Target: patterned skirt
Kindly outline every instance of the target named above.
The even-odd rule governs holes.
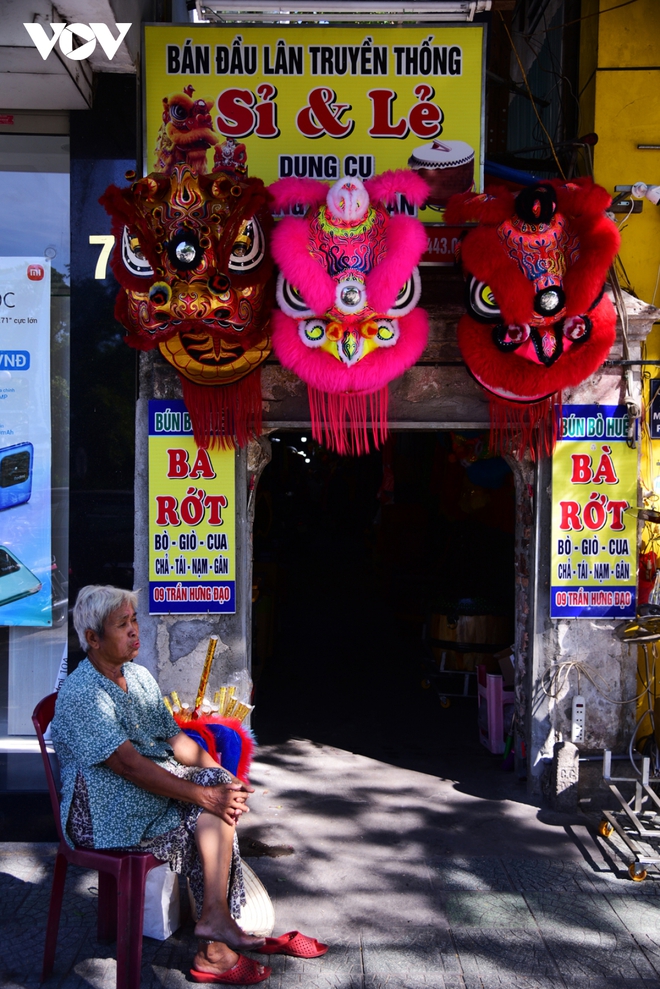
[[[188,879],[196,904],[198,915],[201,911],[204,891],[203,872],[195,840],[195,831],[202,808],[197,805],[177,802],[182,819],[178,826],[160,835],[142,842],[134,850],[147,851],[164,862],[169,862],[171,869]],[[76,846],[84,848],[95,848],[87,785],[81,772],[77,776],[66,831]],[[246,901],[244,881],[236,833],[234,833],[232,857],[228,881],[227,898],[232,918],[238,919]],[[203,786],[212,786],[232,782],[231,776],[221,768],[205,768],[189,767],[178,764],[173,768],[170,763],[167,769],[181,778],[187,779]]]

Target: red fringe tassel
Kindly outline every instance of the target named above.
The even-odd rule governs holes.
[[[386,440],[388,432],[387,420],[388,398],[388,386],[369,394],[329,393],[308,386],[313,439],[342,455],[361,455],[370,451],[369,430],[376,450]]]
[[[200,448],[234,449],[236,445],[243,448],[252,439],[260,435],[262,426],[262,400],[259,367],[236,382],[222,385],[198,385],[181,376],[184,402],[191,418],[195,441]]]
[[[530,404],[507,402],[490,396],[490,450],[501,455],[512,454],[520,460],[528,449],[533,462],[553,452],[561,422],[561,396],[553,395],[539,402]],[[555,415],[554,406],[559,403],[559,414]]]

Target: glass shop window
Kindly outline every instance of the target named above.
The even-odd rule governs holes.
[[[54,689],[67,641],[69,468],[68,432],[69,410],[70,269],[69,204],[69,143],[68,134],[10,133],[0,133],[0,191],[3,208],[0,214],[0,744],[0,752],[9,752],[11,735],[35,739],[30,718],[36,701]],[[20,763],[13,762],[14,769],[5,761],[0,789],[31,788],[29,780],[8,780],[10,772],[21,776]]]

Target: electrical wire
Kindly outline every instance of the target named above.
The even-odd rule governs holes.
[[[559,98],[554,105],[557,111],[557,117],[554,129],[557,141],[566,131],[566,115],[564,101],[567,91],[574,102],[578,113],[580,109],[579,102],[575,96],[569,77],[563,71],[562,55],[558,53],[563,50],[563,39],[560,40],[556,48],[553,47],[553,39],[548,37],[548,33],[550,26],[546,7],[542,13],[543,30],[542,35],[548,59],[552,67],[551,75],[554,79],[554,85],[546,94],[546,98],[550,98],[555,90],[559,90]],[[561,8],[556,11],[553,19],[561,18]],[[547,71],[539,62],[539,69],[542,73]]]
[[[634,770],[638,775],[642,775],[641,770],[637,767],[634,756],[634,743],[640,727],[647,715],[651,714],[650,709],[646,709],[638,720],[636,724],[629,743],[628,752],[629,759]]]
[[[634,449],[636,445],[635,434],[635,425],[640,416],[640,410],[634,398],[634,379],[631,365],[627,363],[624,367],[623,375],[625,384],[625,396],[624,400],[628,411],[628,424],[626,441],[629,448]],[[628,336],[628,315],[616,267],[612,264],[609,273],[616,308],[618,312],[621,325],[622,347],[623,361],[630,361],[630,352]]]
[[[651,306],[655,306],[655,300],[660,280],[660,264],[659,264],[653,293],[652,297]]]
[[[548,11],[545,7],[537,16],[533,27],[528,32],[522,29],[515,32],[514,51],[516,44],[525,44],[531,55],[530,79],[533,70],[541,77],[551,77],[552,83],[543,95],[551,102],[553,120],[547,123],[547,128],[552,130],[553,140],[560,141],[566,127],[566,112],[565,99],[575,105],[576,123],[580,115],[580,102],[574,88],[573,81],[565,71],[562,59],[562,42],[556,43],[549,37],[550,23],[560,19],[561,9],[555,12],[557,16],[548,17]],[[582,147],[574,143],[567,172],[567,178],[579,173],[577,163]],[[541,150],[545,143],[543,130],[539,126],[538,115],[531,132],[537,147],[528,150]],[[526,15],[518,8],[513,16],[514,20],[522,13],[524,22]],[[557,90],[561,98],[552,100]]]
[[[641,777],[641,770],[637,768],[633,751],[640,726],[646,717],[650,717],[652,730],[655,734],[655,721],[653,707],[653,689],[655,685],[655,671],[657,656],[654,642],[653,646],[653,673],[650,664],[647,644],[643,643],[646,680],[641,680],[645,688],[635,697],[631,697],[621,700],[609,696],[600,688],[597,679],[603,684],[607,683],[603,675],[587,664],[575,659],[568,660],[563,663],[557,663],[545,672],[541,678],[541,686],[546,697],[556,700],[565,690],[571,673],[575,670],[578,678],[578,694],[581,694],[580,679],[581,674],[587,679],[594,689],[607,703],[622,706],[636,703],[645,697],[648,706],[637,721],[628,746],[628,758],[637,775]]]
[[[562,29],[566,27],[581,23],[582,21],[614,11],[638,2],[638,0],[624,0],[624,2],[603,10],[599,10],[576,19],[559,25],[555,28],[550,28],[551,31]]]
[[[635,204],[631,197],[631,204],[630,208],[628,212],[619,222],[615,221],[615,223],[621,233],[624,229],[624,225],[632,214],[634,209]]]
[[[619,280],[623,285],[628,293],[632,295],[636,298],[639,298],[634,288],[631,283],[624,264],[620,254],[617,254],[614,260],[614,264],[619,272]]]
[[[546,696],[552,699],[556,699],[564,692],[571,672],[575,670],[578,676],[582,675],[589,681],[598,694],[609,703],[619,706],[636,703],[643,697],[648,694],[648,686],[643,689],[637,696],[621,700],[613,698],[605,693],[598,681],[604,686],[607,686],[607,681],[598,671],[588,665],[577,660],[572,660],[555,664],[545,671],[541,679],[541,686]]]
[[[647,716],[650,718],[652,733],[651,737],[655,749],[653,753],[654,773],[657,774],[658,768],[658,752],[655,743],[655,716],[654,712],[655,702],[654,690],[655,684],[655,671],[657,656],[655,642],[652,646],[653,658],[653,675],[650,667],[647,644],[643,642],[643,649],[645,664],[646,683],[644,692],[647,706],[638,720],[631,736],[628,749],[629,759],[634,770],[638,775],[642,775],[635,762],[633,753],[638,732],[641,725]]]
[[[642,367],[641,372],[641,401],[642,405],[640,421],[641,431],[641,446],[643,455],[640,461],[639,473],[644,503],[644,507],[652,508],[658,499],[653,486],[653,444],[649,424],[649,413],[651,397],[650,389],[653,378],[648,368]],[[656,540],[657,524],[646,521],[643,532],[649,531],[651,535],[651,542]],[[641,345],[641,359],[646,360],[648,356],[648,349],[647,342],[643,341]]]
[[[608,703],[618,706],[636,703],[646,697],[647,707],[637,721],[629,742],[628,753],[632,767],[637,774],[641,775],[634,758],[634,745],[641,725],[647,716],[650,718],[653,734],[655,733],[654,705],[654,690],[656,675],[657,652],[655,643],[652,644],[653,665],[650,664],[647,643],[642,643],[645,661],[645,680],[639,675],[644,688],[634,697],[621,700],[613,698],[606,694],[599,684],[607,685],[605,678],[592,667],[577,660],[566,661],[556,664],[545,671],[541,679],[541,685],[546,697],[556,700],[566,691],[570,675],[574,670],[577,674],[578,684],[578,695],[581,694],[580,676],[584,676],[600,696]]]
[[[533,110],[539,124],[546,138],[560,175],[565,181],[566,177],[565,174],[557,156],[553,141],[540,116],[530,87],[526,73],[510,32],[507,24],[503,16],[502,11],[499,11],[500,18],[514,54],[532,105]]]

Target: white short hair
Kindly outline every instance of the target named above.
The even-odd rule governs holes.
[[[109,585],[88,585],[80,589],[73,610],[73,623],[83,651],[88,653],[89,647],[85,634],[87,630],[92,630],[99,638],[103,638],[105,623],[111,613],[126,603],[136,610],[138,601],[138,592],[114,587]]]

